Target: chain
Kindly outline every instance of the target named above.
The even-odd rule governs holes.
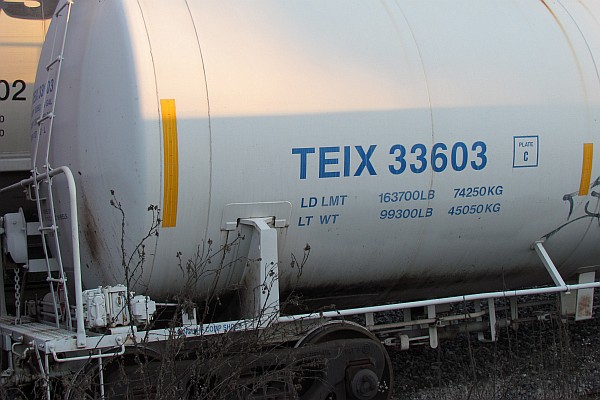
[[[20,282],[19,267],[15,267],[14,272],[15,270],[15,275],[14,279],[15,285],[14,284],[15,292],[15,303],[16,313],[15,324],[20,324],[21,322],[20,304],[21,302],[20,298],[21,296],[21,287]]]

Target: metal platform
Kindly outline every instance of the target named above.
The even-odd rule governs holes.
[[[52,354],[55,361],[64,362],[66,354],[77,354],[79,359],[81,353],[102,353],[104,350],[117,348],[124,351],[124,343],[127,338],[126,334],[109,335],[103,334],[92,334],[88,335],[83,348],[77,345],[77,335],[75,331],[71,331],[48,324],[37,322],[27,317],[22,317],[20,324],[15,324],[15,317],[0,317],[0,337],[11,338],[12,343],[18,343],[47,355]],[[12,346],[8,341],[4,340],[0,342],[4,350],[11,351]],[[85,355],[81,358],[90,358],[91,357]],[[62,352],[63,356],[57,355]],[[96,358],[95,354],[91,358]]]
[[[15,317],[0,317],[0,334],[10,336],[15,341],[25,344],[34,344],[40,351],[49,352],[49,344],[62,341],[74,341],[76,337],[75,333],[64,329],[42,323],[36,322],[29,318],[23,317],[20,324],[15,324]]]

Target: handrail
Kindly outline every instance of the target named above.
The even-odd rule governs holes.
[[[77,334],[77,347],[85,347],[86,343],[86,337],[83,312],[83,304],[81,270],[79,233],[77,207],[77,197],[75,179],[69,167],[63,166],[51,170],[51,171],[28,178],[7,187],[0,189],[0,193],[21,187],[25,187],[46,179],[48,179],[60,174],[64,174],[67,181],[69,196],[71,231],[72,253],[72,258],[74,274],[75,296],[76,303],[75,307],[77,326],[76,330]]]
[[[546,294],[560,292],[567,292],[573,290],[593,288],[600,288],[600,282],[589,283],[559,286],[544,287],[528,289],[513,290],[490,292],[425,300],[383,305],[348,309],[283,316],[278,317],[278,322],[289,322],[301,320],[306,320],[322,318],[330,318],[375,312],[393,311],[417,307],[481,300],[485,300],[495,298],[505,298],[538,294]]]
[[[570,285],[566,284],[543,246],[543,241],[537,241],[532,244],[531,249],[536,251],[556,286],[513,290],[508,290],[465,295],[425,300],[391,304],[321,312],[306,314],[283,316],[279,317],[278,322],[288,322],[305,319],[326,318],[330,318],[368,313],[401,310],[416,307],[423,307],[469,301],[486,300],[496,298],[504,298],[537,294],[543,294],[561,292],[566,292],[573,290],[600,287],[600,282],[596,282]]]

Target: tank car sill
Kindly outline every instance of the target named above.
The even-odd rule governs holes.
[[[46,376],[50,376],[51,371],[60,370],[58,363],[73,369],[78,368],[79,362],[92,361],[101,369],[103,360],[118,356],[141,345],[147,347],[175,339],[193,340],[216,335],[264,332],[265,345],[279,346],[284,343],[299,342],[313,329],[326,325],[327,321],[349,317],[364,318],[361,325],[374,334],[383,345],[407,349],[411,346],[422,345],[437,347],[440,338],[450,337],[457,333],[477,333],[480,341],[495,341],[497,328],[507,326],[516,326],[529,318],[519,317],[519,308],[548,304],[534,298],[532,302],[518,304],[516,296],[529,296],[543,294],[588,291],[600,286],[600,282],[595,282],[595,272],[584,272],[585,277],[578,284],[476,294],[318,313],[280,316],[277,307],[269,307],[270,313],[251,318],[204,324],[196,319],[195,310],[189,313],[183,312],[178,326],[166,329],[137,329],[133,320],[129,325],[106,329],[104,334],[86,332],[84,347],[78,339],[75,331],[49,326],[24,316],[19,324],[13,317],[0,317],[1,348],[13,357],[13,365],[17,365],[20,359],[29,358],[40,365]],[[402,310],[402,322],[398,315],[394,315],[391,322],[376,316],[377,313],[388,313]],[[509,304],[496,307],[496,300],[507,299]],[[547,313],[539,312],[534,319],[544,319],[548,317]],[[424,310],[425,316],[418,315],[417,310]],[[498,313],[505,314],[504,318],[497,318]],[[441,306],[448,306],[449,312]],[[145,303],[151,300],[142,299]]]
[[[254,318],[204,324],[196,320],[195,315],[183,315],[181,324],[174,328],[139,330],[133,325],[110,329],[111,333],[99,334],[88,331],[85,340],[85,346],[76,343],[74,331],[39,323],[28,317],[22,317],[21,323],[15,323],[14,317],[0,317],[0,332],[5,339],[3,343],[18,341],[48,354],[76,352],[94,349],[105,349],[138,344],[142,342],[160,342],[173,337],[192,338],[214,335],[253,331],[270,328],[276,325],[303,328],[291,329],[282,338],[282,342],[298,335],[298,329],[305,329],[307,325],[319,324],[323,321],[354,316],[363,317],[366,328],[375,333],[389,334],[406,330],[406,328],[426,326],[436,328],[470,320],[479,321],[486,316],[492,320],[495,313],[501,311],[510,312],[513,320],[518,323],[517,297],[557,293],[570,293],[600,287],[600,282],[592,282],[569,285],[483,293],[368,307],[302,314],[279,316],[275,318],[271,315]],[[375,314],[402,310],[406,312],[403,321],[384,323],[376,322]],[[473,304],[474,310],[447,315],[438,314],[436,307],[447,305],[453,306],[468,304]],[[413,319],[408,317],[410,310],[425,308],[427,313],[426,318]],[[495,301],[501,299],[510,299],[510,306],[495,308]],[[481,310],[481,301],[487,302],[487,310]],[[531,306],[540,302],[521,304]],[[2,346],[8,351],[10,347]]]
[[[567,294],[572,291],[576,291],[586,289],[592,289],[600,287],[600,282],[595,282],[595,271],[580,273],[580,277],[585,275],[585,283],[580,279],[580,283],[571,285],[566,284],[548,254],[544,249],[542,241],[537,241],[532,245],[532,249],[535,249],[556,286],[488,292],[455,296],[433,299],[398,303],[374,306],[322,312],[316,313],[282,316],[278,320],[278,322],[289,322],[302,319],[321,318],[332,318],[355,315],[394,311],[422,307],[427,307],[482,300],[490,300],[504,298],[511,298],[521,296],[529,296],[561,292]]]

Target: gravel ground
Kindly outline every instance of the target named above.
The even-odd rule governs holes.
[[[389,351],[394,367],[395,385],[394,400],[463,399],[600,399],[600,319],[578,322],[563,322],[557,318],[552,319],[521,324],[516,331],[511,328],[502,328],[498,333],[499,339],[495,342],[482,343],[478,341],[476,335],[462,335],[455,339],[440,340],[439,349],[432,349],[427,346],[415,347],[405,351]]]

